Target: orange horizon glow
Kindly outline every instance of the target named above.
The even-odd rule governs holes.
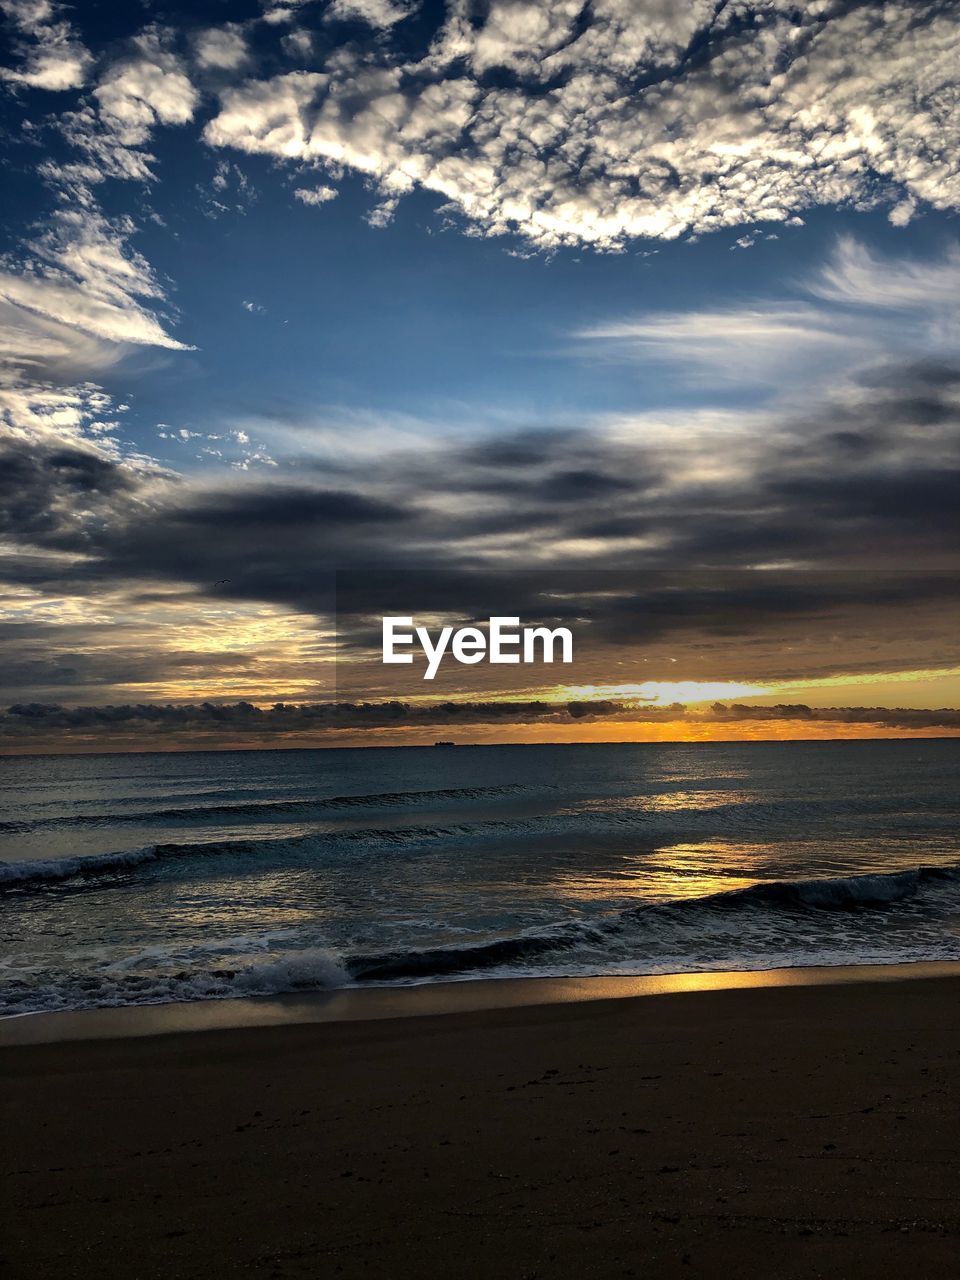
[[[222,737],[197,733],[189,736],[163,735],[154,741],[118,735],[110,739],[91,733],[56,741],[24,743],[20,749],[0,749],[0,756],[135,753],[184,753],[194,751],[298,750],[320,749],[433,746],[439,739],[461,745],[532,745],[731,744],[757,742],[801,742],[960,739],[960,728],[928,727],[913,729],[890,726],[817,721],[791,722],[762,721],[710,722],[666,721],[652,724],[609,719],[595,722],[490,724],[338,730],[328,730],[324,733]]]

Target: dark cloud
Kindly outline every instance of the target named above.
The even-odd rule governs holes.
[[[118,465],[113,458],[92,446],[72,445],[54,437],[47,439],[0,433],[0,533],[15,542],[79,550],[94,538],[97,524],[110,517],[122,520],[128,515],[128,504],[136,497],[139,481],[135,473]]]
[[[958,490],[960,486],[960,373],[953,365],[927,363],[867,376],[852,392],[798,418],[722,438],[678,426],[677,434],[560,428],[479,441],[448,440],[340,466],[336,488],[317,463],[289,463],[267,479],[246,477],[202,485],[171,478],[94,443],[12,435],[0,445],[0,524],[9,548],[0,562],[0,581],[54,595],[120,592],[140,601],[178,598],[252,606],[265,603],[328,621],[336,614],[342,654],[378,645],[379,618],[385,614],[443,614],[465,622],[501,614],[576,628],[588,646],[718,641],[764,635],[796,650],[797,627],[820,634],[821,661],[941,666],[957,662]],[[55,691],[57,681],[32,684],[28,638],[11,635],[7,660],[32,688]],[[78,687],[96,665],[84,659],[51,660],[46,665],[65,687]],[[88,647],[78,640],[62,646],[74,655]],[[857,637],[838,653],[836,634]],[[137,663],[118,660],[116,679]],[[108,658],[96,677],[110,685]]]
[[[220,648],[214,652],[163,651],[149,645],[112,646],[99,650],[93,648],[97,637],[96,629],[82,636],[86,649],[72,650],[56,632],[56,628],[51,628],[33,644],[0,642],[0,690],[5,697],[14,697],[26,688],[39,697],[64,695],[81,698],[93,696],[106,685],[135,686],[153,686],[160,682],[175,682],[188,678],[222,674],[231,676],[244,675],[250,684],[255,684],[258,674],[258,661],[251,655]]]
[[[308,530],[312,535],[357,526],[390,524],[408,519],[410,513],[400,506],[347,490],[313,489],[281,482],[260,490],[245,488],[235,491],[207,493],[193,502],[170,513],[169,523],[183,527],[188,533],[205,527],[222,528],[238,524],[245,529],[282,534],[285,529]]]
[[[954,392],[957,370],[929,365],[904,369],[904,385],[929,377],[923,393],[863,387],[854,402],[826,404],[817,413],[754,436],[715,441],[681,430],[657,443],[566,428],[482,442],[437,442],[419,451],[368,459],[338,476],[337,488],[313,482],[309,469],[286,470],[273,479],[204,487],[182,484],[163,487],[113,457],[88,449],[6,443],[0,485],[0,521],[28,555],[37,547],[83,550],[90,558],[72,570],[77,581],[190,582],[228,598],[275,601],[296,609],[317,608],[317,575],[336,569],[517,571],[541,565],[571,569],[741,567],[776,559],[819,567],[957,564],[957,492],[960,485],[960,412]],[[49,569],[62,582],[62,564]]]
[[[671,663],[684,656],[686,676],[767,681],[854,671],[960,666],[960,584],[954,574],[832,571],[674,571],[623,568],[494,574],[488,571],[344,572],[338,575],[338,640],[337,689],[340,696],[387,694],[405,698],[423,689],[420,666],[380,666],[381,615],[440,614],[484,627],[490,615],[518,616],[526,624],[570,627],[575,637],[574,664],[561,674],[567,684],[599,684],[622,681],[623,661],[646,678],[672,679]],[[437,679],[450,692],[485,678],[473,667],[467,676],[454,664],[446,664]],[[499,667],[489,677],[508,687],[515,670]],[[529,683],[531,673],[521,667],[514,678]],[[906,633],[902,619],[909,613],[912,625]]]
[[[668,705],[640,708],[609,700],[557,704],[542,701],[409,703],[401,701],[299,704],[279,703],[264,709],[250,703],[142,704],[67,707],[40,703],[14,704],[0,714],[0,744],[17,747],[53,740],[60,744],[81,738],[85,744],[110,741],[120,735],[149,736],[153,734],[217,735],[228,740],[307,737],[335,742],[337,731],[443,728],[453,726],[555,724],[611,720],[639,724],[687,723],[696,725],[741,723],[800,722],[911,730],[960,730],[960,708],[927,709],[864,707],[815,708],[801,703],[760,706],[716,703],[708,709]]]
[[[928,709],[874,707],[840,707],[816,708],[803,704],[778,704],[771,706],[759,706],[714,704],[711,710],[712,717],[721,722],[741,722],[798,721],[861,725],[899,729],[960,729],[960,709],[950,708]]]

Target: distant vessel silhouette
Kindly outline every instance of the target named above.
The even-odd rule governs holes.
[[[454,741],[448,740],[437,740],[433,745],[436,747],[453,747],[457,745]]]

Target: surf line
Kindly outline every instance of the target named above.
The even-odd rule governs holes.
[[[413,648],[417,643],[427,659],[423,680],[433,680],[445,658],[450,655],[459,663],[471,665],[485,661],[495,664],[573,663],[573,633],[566,627],[522,626],[518,617],[497,616],[488,618],[486,630],[476,626],[442,626],[434,639],[428,627],[414,624],[413,616],[382,617],[382,663],[387,664],[413,664],[414,658]]]

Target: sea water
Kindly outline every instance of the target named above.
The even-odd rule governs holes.
[[[482,977],[653,973],[960,959],[960,740],[769,744],[476,746],[26,757],[0,759],[0,1014]]]

